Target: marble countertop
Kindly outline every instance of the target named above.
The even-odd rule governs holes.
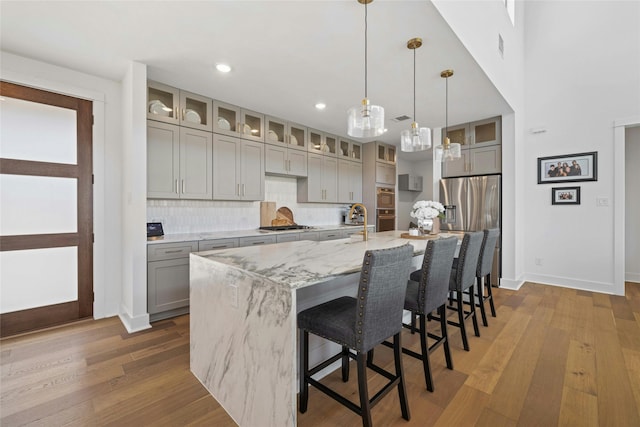
[[[361,228],[362,226],[343,225],[339,224],[337,225],[331,225],[313,226],[313,228],[307,229],[286,230],[276,231],[252,229],[248,230],[223,231],[213,232],[184,233],[168,234],[158,238],[148,238],[147,244],[172,243],[177,243],[189,241],[198,241],[203,240],[260,236],[293,233],[298,233],[313,232],[335,230]],[[373,228],[373,224],[367,226]]]
[[[399,237],[404,231],[395,231],[371,233],[367,242],[362,241],[362,235],[357,235],[349,238],[326,241],[299,241],[280,243],[275,245],[243,247],[201,252],[190,255],[197,256],[264,277],[291,289],[296,289],[360,271],[365,250],[389,248],[409,243],[414,247],[414,256],[424,254],[428,240],[407,239]],[[441,233],[439,237],[450,237],[454,234]]]

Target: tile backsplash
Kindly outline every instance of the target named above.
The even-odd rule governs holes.
[[[147,200],[147,222],[162,222],[165,234],[228,231],[254,229],[259,228],[260,218],[260,202],[218,201],[192,200]],[[342,220],[341,213],[345,204],[331,204],[297,203],[297,183],[295,178],[266,176],[265,183],[265,201],[276,201],[276,209],[285,206],[289,207],[294,215],[294,221],[298,224],[311,226],[340,224]]]

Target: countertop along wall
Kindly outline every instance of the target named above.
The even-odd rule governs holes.
[[[165,234],[184,233],[215,232],[257,229],[260,225],[260,202],[218,201],[186,200],[147,200],[147,222],[162,222]],[[341,212],[343,206],[349,205],[341,204],[297,203],[297,182],[295,178],[271,176],[265,176],[265,201],[276,201],[276,209],[285,206],[291,208],[296,224],[312,226],[338,224],[342,222]]]

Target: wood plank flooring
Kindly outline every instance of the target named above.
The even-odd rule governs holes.
[[[531,283],[527,283],[517,292],[494,288],[498,317],[489,317],[489,327],[480,327],[481,337],[470,336],[470,352],[464,352],[457,328],[450,327],[454,370],[446,369],[442,350],[432,356],[435,393],[426,392],[421,362],[407,356],[403,358],[412,418],[408,423],[401,418],[397,393],[388,394],[372,412],[374,424],[378,426],[617,426],[640,426],[640,284],[626,283],[626,297],[612,296]],[[82,322],[0,341],[0,422],[1,426],[236,426],[234,422],[189,371],[189,319],[188,315],[154,323],[152,329],[129,335],[117,318]],[[297,416],[299,426],[360,426],[361,422],[358,416],[311,387],[308,412]],[[322,381],[357,401],[355,366],[351,382],[343,384],[337,372]],[[376,352],[376,363],[384,366],[391,363],[391,350],[381,346]],[[404,333],[404,344],[417,350],[420,346],[416,336]],[[376,390],[384,382],[379,375],[370,373],[370,390]]]

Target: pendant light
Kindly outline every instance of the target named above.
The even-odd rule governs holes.
[[[437,161],[452,161],[461,157],[461,145],[458,143],[451,143],[449,137],[447,136],[448,128],[448,78],[454,74],[453,70],[449,69],[441,72],[441,77],[446,79],[446,98],[445,111],[445,128],[443,132],[443,144],[435,147],[435,155]]]
[[[406,152],[411,152],[427,150],[431,147],[431,130],[425,127],[419,128],[418,124],[416,121],[416,94],[416,70],[415,61],[416,49],[422,46],[422,38],[413,38],[407,42],[407,48],[413,50],[413,86],[413,120],[410,130],[403,130],[401,133],[401,151]]]
[[[360,105],[353,107],[348,110],[348,126],[347,133],[349,136],[363,138],[381,136],[384,132],[384,108],[376,105],[372,105],[367,97],[367,4],[374,0],[356,0],[360,3],[365,5],[365,39],[365,96]]]

